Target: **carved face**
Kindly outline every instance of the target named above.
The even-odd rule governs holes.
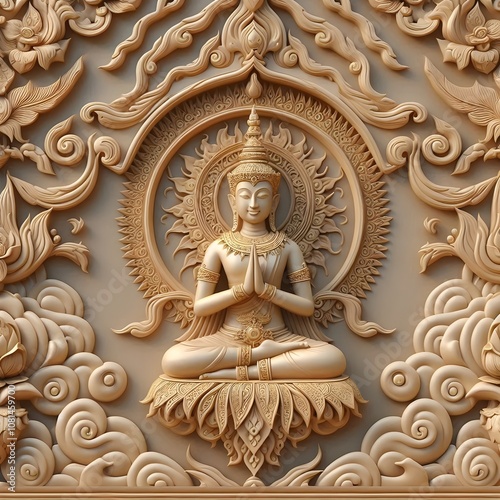
[[[254,185],[249,182],[245,181],[237,184],[235,198],[234,200],[237,213],[242,220],[249,223],[256,224],[266,221],[272,209],[275,198],[272,192],[272,187],[269,181],[261,181]]]

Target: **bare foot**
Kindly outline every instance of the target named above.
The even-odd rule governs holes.
[[[275,357],[286,352],[292,351],[294,350],[308,348],[309,344],[304,341],[282,342],[277,342],[273,340],[268,340],[263,341],[261,345],[257,347],[252,350],[252,361],[254,362],[262,359]]]

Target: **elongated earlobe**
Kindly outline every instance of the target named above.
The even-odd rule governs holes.
[[[272,232],[276,232],[277,231],[275,217],[275,211],[274,209],[270,212],[269,219],[269,225],[270,229]]]
[[[228,194],[228,198],[232,211],[232,226],[231,231],[234,232],[238,230],[238,226],[239,220],[236,208],[235,198],[232,194]]]
[[[276,212],[279,202],[279,198],[280,198],[279,194],[275,194],[273,197],[273,203],[271,211],[269,215],[269,227],[272,232],[276,232],[277,231],[276,224]]]
[[[236,211],[234,209],[233,212],[233,219],[231,231],[233,232],[237,231],[238,227],[238,215]]]

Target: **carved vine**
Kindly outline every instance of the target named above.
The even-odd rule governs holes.
[[[127,128],[145,119],[153,110],[159,101],[168,97],[173,83],[177,80],[197,75],[207,70],[211,66],[225,76],[226,81],[237,80],[243,71],[248,74],[253,71],[262,76],[279,73],[268,69],[268,59],[271,55],[280,68],[280,73],[296,66],[307,74],[330,80],[337,84],[342,95],[363,119],[377,126],[388,128],[398,128],[412,119],[418,123],[426,119],[426,109],[415,103],[398,104],[374,90],[370,81],[370,71],[368,61],[361,51],[334,25],[305,11],[296,1],[266,0],[256,0],[241,2],[234,0],[214,0],[198,14],[184,20],[168,29],[141,58],[136,67],[136,84],[132,90],[112,103],[92,103],[82,109],[82,119],[91,122],[94,118],[107,127],[115,129]],[[221,33],[205,42],[197,59],[183,66],[178,66],[168,72],[165,78],[154,88],[150,88],[150,81],[159,68],[159,63],[177,50],[192,45],[197,34],[208,29],[216,16],[233,8]],[[340,71],[314,61],[303,44],[296,38],[288,34],[278,12],[281,8],[290,14],[300,30],[312,34],[317,46],[336,53],[348,62],[350,72],[357,76],[359,90],[355,89],[345,80]],[[135,26],[134,33],[118,47],[106,69],[115,70],[124,63],[128,53],[139,48],[142,44],[148,27],[182,6],[183,2],[174,2],[167,4],[160,2],[155,13],[144,18]],[[382,61],[394,70],[405,69],[397,61],[391,48],[376,36],[373,27],[369,21],[353,12],[346,1],[340,5],[326,0],[324,5],[362,27],[363,36],[369,48],[381,54]],[[240,58],[240,68],[235,72],[231,70],[236,57]]]
[[[127,170],[144,137],[137,135],[122,164],[115,139],[93,135],[86,139],[70,134],[72,118],[55,125],[48,133],[43,149],[25,140],[22,130],[65,99],[82,72],[81,61],[47,87],[31,82],[15,88],[16,73],[27,73],[38,66],[46,70],[63,61],[69,42],[66,29],[87,37],[102,34],[110,25],[113,15],[136,9],[142,2],[131,0],[69,2],[64,0],[5,0],[0,21],[0,168],[15,160],[29,159],[42,173],[54,174],[53,163],[68,167],[87,160],[81,177],[67,186],[43,188],[12,176],[1,194],[0,229],[0,404],[7,405],[9,392],[14,385],[18,400],[31,399],[37,411],[56,418],[54,437],[42,423],[29,420],[22,406],[14,411],[21,486],[95,487],[96,476],[103,486],[238,486],[213,467],[199,463],[189,453],[190,472],[162,454],[147,451],[146,441],[135,424],[121,417],[108,417],[100,404],[120,396],[127,382],[120,366],[100,360],[93,352],[94,330],[83,318],[83,306],[77,293],[69,285],[40,276],[43,260],[61,255],[86,268],[87,250],[83,244],[63,243],[49,225],[50,211],[71,209],[85,200],[95,187],[100,163],[120,174]],[[455,174],[465,174],[475,162],[498,159],[498,68],[500,49],[499,3],[491,0],[369,0],[374,8],[395,18],[398,27],[410,36],[423,37],[440,32],[437,44],[445,62],[454,64],[457,69],[482,72],[481,80],[468,87],[459,86],[428,62],[424,68],[432,86],[450,107],[464,114],[472,123],[486,128],[484,139],[463,151],[460,133],[436,117],[436,134],[396,138],[387,145],[387,166],[366,163],[364,174],[374,187],[379,181],[378,167],[386,173],[408,166],[410,185],[417,196],[435,210],[457,210],[457,222],[445,242],[426,243],[420,251],[422,270],[446,257],[460,258],[465,264],[463,276],[437,286],[426,301],[425,316],[415,330],[415,354],[386,368],[380,380],[389,398],[409,404],[400,417],[389,417],[374,424],[365,436],[360,451],[349,453],[318,472],[319,455],[272,485],[307,485],[318,473],[317,486],[489,486],[500,484],[498,404],[500,380],[498,244],[498,175],[465,187],[439,186],[425,175],[421,164],[452,165]],[[164,103],[179,104],[171,90],[175,79],[199,78],[185,92],[193,97],[206,69],[217,70],[221,82],[249,81],[253,72],[263,81],[284,80],[289,69],[299,70],[303,75],[335,83],[341,100],[356,118],[387,130],[425,121],[427,114],[423,106],[413,103],[398,104],[373,88],[368,59],[335,23],[314,16],[293,0],[215,0],[198,14],[171,26],[139,60],[135,88],[112,103],[90,103],[80,111],[82,119],[91,122],[94,118],[110,129],[128,128],[144,119],[152,129]],[[350,1],[323,0],[324,7],[356,26],[364,43],[391,70],[404,70],[390,46],[377,37],[373,23],[355,12]],[[148,28],[184,7],[185,0],[157,1],[156,10],[140,19],[129,38],[119,45],[106,69],[111,71],[123,64],[129,53],[142,47]],[[222,33],[204,42],[197,59],[171,69],[156,87],[152,85],[160,63],[176,51],[188,46],[222,14],[227,14]],[[304,37],[311,35],[318,46],[343,57],[358,87],[351,85],[338,68],[314,60],[302,42],[286,30],[279,14],[286,12]],[[465,423],[453,439],[451,417],[473,410],[477,401],[488,401],[478,419]],[[14,188],[24,201],[48,209],[17,224]],[[465,208],[485,202],[493,191],[490,223],[466,212]],[[381,220],[386,221],[382,191],[376,187],[372,193]],[[379,225],[379,239],[367,246],[383,253],[385,222]],[[253,101],[262,94],[254,80],[246,93]],[[365,263],[374,275],[379,262],[374,252]],[[173,299],[161,286],[160,309]],[[350,303],[353,325],[359,317],[359,303]],[[38,269],[38,282],[20,285],[18,281],[33,276]],[[9,410],[0,407],[0,421],[7,427]],[[431,233],[436,235],[437,217],[425,222]],[[329,294],[317,300],[335,301],[339,298]],[[9,282],[20,288],[20,293],[6,289]],[[5,458],[8,448],[0,445],[0,458]],[[72,220],[76,233],[84,221]],[[365,323],[365,335],[377,328]],[[189,295],[174,298],[187,304]],[[262,485],[256,478],[245,485]],[[6,461],[2,473],[8,478]],[[178,321],[188,314],[180,311]]]

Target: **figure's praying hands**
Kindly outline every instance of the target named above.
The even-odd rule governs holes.
[[[252,122],[238,166],[227,175],[230,189],[228,200],[233,212],[233,227],[210,244],[205,253],[198,277],[194,305],[196,335],[169,349],[163,357],[164,374],[174,378],[214,378],[250,380],[330,378],[340,376],[345,369],[345,359],[341,351],[331,344],[315,338],[315,330],[307,327],[308,321],[296,322],[302,332],[290,331],[282,313],[286,311],[295,317],[311,317],[314,312],[314,300],[311,287],[311,277],[298,244],[288,238],[285,232],[276,231],[275,214],[279,200],[278,188],[281,174],[269,164],[265,150],[257,146],[262,138],[256,114]],[[221,271],[226,275],[228,287],[222,290],[216,288]],[[286,272],[292,288],[284,291],[281,286]],[[216,317],[222,312],[223,318]]]

